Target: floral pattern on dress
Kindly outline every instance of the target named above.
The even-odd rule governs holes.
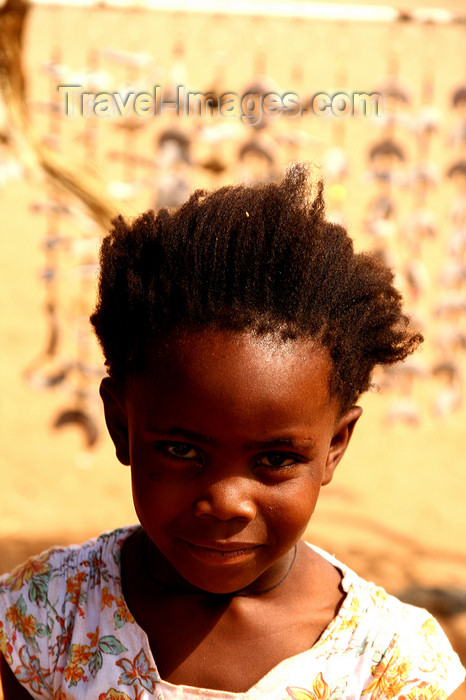
[[[380,700],[384,698],[392,698],[397,697],[402,690],[410,683],[414,682],[417,683],[420,679],[413,677],[414,670],[412,661],[408,658],[401,656],[400,648],[395,648],[392,656],[388,659],[382,658],[372,669],[372,680],[364,690],[362,694],[370,694],[370,700]]]
[[[136,700],[139,700],[144,689],[153,695],[158,679],[158,674],[156,668],[150,666],[150,662],[143,649],[142,649],[132,661],[126,658],[121,659],[115,663],[124,670],[118,681],[119,684],[135,686],[136,692]]]
[[[99,637],[99,630],[98,626],[94,633],[89,633],[86,635],[89,640],[89,644],[71,644],[70,649],[69,661],[65,670],[65,679],[68,681],[70,686],[76,685],[79,681],[87,681],[86,671],[86,667],[93,678],[103,666],[103,654],[117,655],[128,650],[112,635]]]
[[[97,591],[100,595],[100,611],[108,610],[112,617],[114,632],[135,621],[126,606],[118,588],[119,595],[115,596],[104,583],[110,582],[112,575],[98,548],[91,552],[90,557],[79,558],[79,563],[70,561],[70,571],[63,584],[64,593],[61,605],[54,599],[55,581],[61,585],[63,574],[62,567],[55,568],[52,559],[68,551],[62,548],[57,548],[28,561],[2,580],[0,587],[0,601],[7,591],[11,594],[17,593],[13,604],[5,608],[4,621],[0,619],[0,651],[13,670],[18,681],[34,695],[62,700],[67,700],[66,688],[70,689],[94,679],[102,668],[105,656],[119,657],[128,650],[116,634],[100,634],[98,625],[85,634],[85,640],[79,643],[73,642],[77,619],[85,620],[88,600]],[[64,679],[64,686],[53,695],[52,672],[43,662],[42,640],[47,640],[48,657],[57,660],[55,670]],[[14,663],[12,653],[19,641],[18,653],[19,663]],[[5,627],[9,623],[11,637],[6,634]],[[70,560],[77,550],[69,550]],[[105,534],[101,539],[104,543],[108,538]],[[115,690],[123,698],[125,694]]]
[[[319,673],[313,683],[311,689],[307,690],[302,688],[294,687],[287,687],[286,690],[289,697],[283,699],[285,700],[291,699],[292,700],[337,700],[342,698],[347,684],[346,679],[341,679],[337,686],[331,685],[325,681],[322,673]]]
[[[11,655],[13,650],[13,646],[10,642],[8,637],[3,630],[4,626],[2,621],[0,621],[0,652],[3,656],[8,664],[11,666],[12,662],[12,657]]]
[[[107,693],[103,693],[99,696],[99,700],[131,700],[130,696],[123,692],[111,688]]]

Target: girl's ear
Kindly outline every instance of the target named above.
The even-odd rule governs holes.
[[[128,429],[128,423],[124,399],[124,391],[122,383],[110,377],[105,377],[100,384],[100,395],[103,401],[105,418],[107,427],[112,440],[115,446],[117,459],[126,466],[130,464]]]
[[[344,454],[351,438],[355,426],[363,411],[361,407],[357,406],[353,406],[340,418],[336,426],[334,434],[332,438],[329,450],[325,469],[322,481],[322,485],[326,485],[332,480],[334,472],[337,466]]]

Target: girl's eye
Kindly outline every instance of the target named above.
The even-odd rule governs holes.
[[[200,456],[198,452],[190,444],[184,443],[165,443],[161,445],[161,450],[170,456],[178,459],[187,460],[199,460]]]
[[[256,463],[256,466],[262,466],[274,469],[287,468],[295,465],[298,460],[294,455],[284,454],[286,453],[275,452],[277,453],[267,453],[261,456]]]

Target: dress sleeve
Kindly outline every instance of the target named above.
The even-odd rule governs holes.
[[[400,633],[394,636],[390,645],[380,660],[372,669],[372,679],[362,693],[372,700],[445,700],[465,679],[465,671],[458,656],[453,650],[449,641],[439,624],[427,611],[407,606],[412,610],[405,615],[405,623]]]
[[[0,577],[0,651],[20,684],[24,686],[33,698],[53,698],[51,667],[53,656],[51,652],[51,642],[54,632],[56,637],[56,622],[55,607],[49,597],[49,584],[52,572],[50,554],[47,552],[23,564],[11,574]]]

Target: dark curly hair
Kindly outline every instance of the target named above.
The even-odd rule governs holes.
[[[328,349],[334,365],[330,391],[339,395],[343,412],[370,386],[372,370],[376,364],[389,365],[406,358],[422,340],[422,336],[409,330],[408,321],[402,310],[402,297],[393,285],[393,273],[372,254],[354,252],[352,241],[343,227],[326,221],[324,214],[323,183],[319,182],[312,198],[307,165],[291,166],[281,183],[227,186],[209,193],[198,189],[183,206],[175,210],[147,211],[129,224],[120,216],[114,220],[112,230],[103,240],[100,256],[101,267],[98,302],[91,320],[103,350],[109,375],[123,380],[125,373],[143,368],[148,342],[176,330],[196,330],[212,327],[240,332],[246,330],[258,333],[279,333],[282,339],[313,337]]]

